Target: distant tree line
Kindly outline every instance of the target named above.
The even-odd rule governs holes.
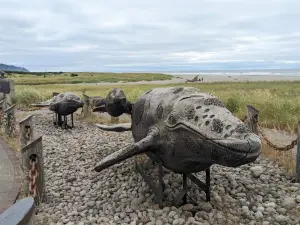
[[[48,75],[56,75],[63,74],[63,72],[59,71],[61,72],[33,72],[17,71],[5,71],[4,69],[4,71],[7,75],[16,74],[23,74],[27,75],[25,74],[32,75],[41,76],[45,75],[43,76]]]

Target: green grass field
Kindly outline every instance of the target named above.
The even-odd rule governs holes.
[[[27,107],[29,104],[50,99],[53,91],[60,92],[70,91],[78,94],[82,97],[82,91],[85,90],[87,95],[92,96],[101,96],[105,97],[109,91],[114,87],[122,88],[130,101],[134,101],[144,92],[155,87],[178,86],[191,86],[199,88],[202,92],[209,92],[220,98],[235,115],[241,118],[246,114],[246,105],[249,104],[257,108],[260,112],[260,122],[264,122],[266,126],[272,127],[275,125],[283,129],[296,131],[297,127],[297,121],[300,120],[300,82],[252,82],[230,83],[205,83],[199,84],[159,85],[125,85],[119,84],[107,86],[85,85],[65,85],[61,84],[31,85],[15,85],[17,104],[22,107]],[[132,79],[138,79],[139,77],[133,75]]]
[[[60,73],[53,73],[47,72],[49,73],[8,73],[8,78],[14,80],[16,85],[30,85],[53,84],[69,84],[86,83],[109,82],[116,82],[120,81],[131,82],[141,81],[164,80],[172,79],[172,76],[163,74],[149,73],[94,73],[90,72],[90,73],[86,72]]]

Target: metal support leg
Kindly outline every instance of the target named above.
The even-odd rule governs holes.
[[[58,126],[62,126],[62,116],[59,114],[57,114],[57,124]]]
[[[183,190],[185,191],[185,195],[183,197],[183,204],[186,204],[187,202],[187,190],[188,192],[187,183],[187,175],[185,174],[183,174]]]
[[[72,128],[74,127],[74,126],[73,113],[71,114],[71,118]]]
[[[187,174],[183,174],[183,188],[180,192],[175,198],[174,200],[174,204],[175,206],[179,206],[183,204],[186,204],[187,200],[187,190],[188,192],[187,183]]]
[[[67,116],[64,116],[64,128],[67,129]]]
[[[210,201],[210,166],[206,171],[206,191],[205,189],[206,195],[206,201]]]
[[[57,129],[59,125],[59,120],[58,115],[59,114],[55,113],[55,125]]]

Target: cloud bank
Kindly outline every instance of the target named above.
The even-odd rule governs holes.
[[[32,71],[165,71],[219,69],[243,69],[300,68],[300,29],[298,25],[299,17],[300,0],[253,0],[249,1],[239,0],[156,0],[146,1],[130,0],[126,1],[116,0],[105,1],[93,0],[86,1],[64,0],[29,0],[25,1],[13,0],[0,0],[1,7],[0,20],[0,63],[13,64],[19,66],[23,66]]]

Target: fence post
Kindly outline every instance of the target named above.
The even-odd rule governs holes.
[[[89,117],[90,112],[89,114],[89,102],[90,104],[89,100],[89,96],[87,96],[87,95],[83,93],[83,99],[84,103],[83,110],[85,119],[88,115]]]
[[[0,127],[1,125],[1,128],[4,123],[4,118],[5,104],[5,100],[4,99],[0,101],[0,110],[1,108],[0,116]]]
[[[6,123],[5,124],[5,134],[9,136],[10,137],[12,137],[13,132],[15,128],[15,105],[13,105],[11,106],[4,111]]]
[[[11,105],[15,104],[16,102],[15,90],[14,81],[9,79],[8,81],[9,81],[10,88],[10,92],[7,97],[8,97],[8,103]]]
[[[246,122],[249,127],[253,133],[257,134],[258,136],[258,126],[257,128],[258,123],[258,119],[259,111],[257,109],[250,105],[247,105],[247,120]]]
[[[20,142],[20,148],[22,148],[28,144],[28,143],[32,141],[35,136],[34,129],[33,116],[31,115],[29,115],[19,122],[20,134],[19,140]]]
[[[22,166],[25,176],[24,177],[24,191],[26,196],[31,195],[35,200],[37,205],[40,203],[43,196],[45,184],[44,175],[44,167],[43,154],[42,135],[40,137],[31,142],[27,145],[21,148]]]
[[[296,161],[296,182],[300,183],[300,121],[298,121],[298,128],[297,126],[298,130],[297,145]]]

